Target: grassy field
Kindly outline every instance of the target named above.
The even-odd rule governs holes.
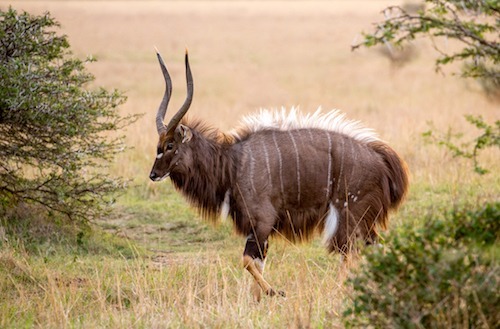
[[[0,252],[0,328],[36,327],[51,328],[79,327],[150,328],[179,327],[265,328],[284,327],[342,328],[340,317],[343,305],[350,302],[350,293],[342,281],[349,274],[339,269],[338,258],[327,255],[317,240],[308,245],[294,246],[282,240],[272,240],[266,276],[277,288],[287,292],[287,298],[266,298],[257,305],[250,295],[251,277],[240,268],[244,239],[235,235],[229,223],[222,223],[215,227],[202,222],[168,183],[153,184],[148,179],[157,141],[154,119],[164,87],[154,51],[155,46],[160,50],[172,74],[174,90],[170,107],[172,112],[185,98],[183,54],[188,47],[195,84],[195,95],[190,115],[202,118],[224,131],[233,127],[241,116],[260,109],[299,106],[305,112],[337,108],[379,132],[380,136],[398,151],[410,166],[412,185],[407,202],[391,220],[392,229],[403,221],[418,224],[425,214],[465,203],[476,204],[498,198],[500,191],[498,152],[485,152],[480,162],[492,171],[483,178],[474,174],[470,162],[452,158],[445,150],[426,143],[421,136],[431,123],[441,131],[462,131],[466,140],[476,133],[464,119],[464,114],[480,114],[489,121],[499,120],[498,104],[484,96],[479,85],[452,75],[453,67],[436,74],[433,63],[436,53],[428,40],[415,40],[414,57],[404,65],[395,65],[378,49],[351,51],[351,43],[361,40],[361,31],[370,31],[373,23],[381,19],[380,10],[402,1],[338,1],[0,1],[0,8],[12,7],[38,14],[48,11],[62,24],[61,32],[68,35],[75,57],[84,58],[91,55],[99,60],[87,67],[96,77],[95,85],[123,90],[129,99],[120,109],[124,114],[145,113],[139,121],[125,131],[127,144],[132,147],[117,159],[111,170],[134,180],[117,203],[113,214],[95,224],[94,233],[80,231],[72,242],[56,236],[45,236],[43,229],[27,231],[34,236],[44,236],[44,244],[27,246],[12,238]]]

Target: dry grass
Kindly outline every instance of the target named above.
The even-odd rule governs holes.
[[[5,300],[1,302],[0,323],[1,328],[43,327],[48,328],[83,327],[88,328],[149,328],[182,327],[251,328],[340,326],[339,314],[343,303],[350,298],[342,284],[344,273],[338,271],[337,264],[328,257],[316,257],[317,247],[312,246],[296,249],[277,243],[275,256],[268,265],[269,277],[279,287],[287,287],[288,298],[272,298],[260,303],[255,302],[248,291],[251,281],[250,277],[241,271],[239,259],[234,253],[207,251],[196,253],[167,254],[156,258],[114,259],[88,256],[72,262],[69,258],[52,258],[48,261],[8,248],[0,250],[0,291]],[[277,272],[275,263],[290,262],[283,270]]]
[[[154,45],[162,52],[173,78],[174,88],[170,111],[181,105],[185,95],[183,57],[184,48],[188,46],[195,83],[195,96],[190,115],[203,118],[223,130],[230,129],[241,116],[259,109],[299,105],[303,111],[314,111],[319,105],[326,109],[339,108],[378,131],[407,161],[412,172],[413,187],[407,204],[393,221],[415,220],[426,207],[446,206],[462,198],[488,198],[499,194],[498,153],[485,154],[483,161],[493,171],[489,177],[477,178],[468,163],[453,160],[443,151],[424,143],[421,136],[430,121],[445,131],[448,127],[473,135],[462,115],[467,114],[482,114],[487,120],[498,119],[498,105],[488,101],[474,82],[462,80],[450,74],[435,74],[433,64],[435,54],[430,44],[424,40],[415,41],[419,56],[395,71],[388,60],[373,50],[350,51],[350,45],[361,38],[360,31],[370,31],[371,23],[380,19],[379,11],[399,1],[359,1],[98,1],[0,1],[1,9],[11,4],[17,10],[24,9],[36,14],[48,11],[59,20],[76,56],[94,55],[99,61],[88,66],[97,78],[95,84],[125,91],[129,100],[122,108],[123,113],[145,113],[144,117],[126,131],[128,144],[134,147],[118,159],[113,168],[121,174],[131,177],[144,191],[138,198],[157,197],[167,188],[148,182],[148,174],[154,158],[157,139],[154,118],[164,87],[154,52]],[[24,324],[45,327],[304,327],[340,327],[338,315],[349,295],[337,276],[336,259],[332,260],[317,246],[294,248],[283,242],[273,243],[269,268],[265,270],[270,282],[289,293],[288,299],[267,299],[259,305],[253,303],[248,295],[250,276],[241,271],[239,258],[244,242],[228,233],[226,240],[230,250],[220,254],[213,249],[163,256],[162,261],[96,259],[67,264],[67,258],[55,263],[23,264],[22,257],[3,253],[0,259],[23,273],[32,271],[37,283],[33,289],[19,284],[15,279],[16,302],[0,319],[0,326],[12,324],[16,318],[26,319]]]

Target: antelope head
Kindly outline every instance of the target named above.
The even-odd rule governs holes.
[[[189,152],[183,152],[183,148],[187,148],[186,144],[190,141],[193,135],[191,129],[179,123],[187,112],[191,104],[193,95],[193,81],[188,59],[188,54],[186,50],[185,60],[187,87],[187,96],[185,102],[176,114],[172,118],[166,126],[163,122],[171,95],[172,91],[172,84],[170,76],[162,58],[158,52],[157,55],[162,72],[165,80],[166,86],[165,92],[156,116],[156,125],[159,136],[159,141],[157,147],[157,153],[155,161],[149,177],[154,181],[160,181],[166,178],[179,167],[188,163],[183,157],[189,157]]]

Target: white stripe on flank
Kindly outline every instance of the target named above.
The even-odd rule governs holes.
[[[329,211],[327,216],[325,220],[325,223],[323,233],[322,243],[324,244],[328,244],[329,242],[333,237],[336,233],[338,228],[339,216],[337,209],[331,204],[333,203],[329,203]]]
[[[330,198],[329,197],[331,187],[332,181],[331,183],[332,159],[332,145],[331,141],[330,132],[326,131],[326,133],[329,145],[328,152],[328,160],[329,158],[328,167],[327,185],[326,194],[326,199]]]
[[[288,133],[291,139],[294,146],[295,153],[296,157],[297,177],[298,195],[298,204],[300,205],[301,188],[300,177],[300,161],[298,149],[295,140],[291,131],[288,131]]]
[[[220,207],[221,209],[221,218],[222,220],[226,220],[229,214],[230,208],[229,200],[230,196],[230,190],[227,190],[225,194],[224,200]]]
[[[341,159],[340,170],[338,179],[337,184],[337,193],[340,189],[340,187],[343,180],[342,177],[343,173],[344,161],[344,155],[345,151],[344,146],[344,140],[345,139],[341,138]]]
[[[314,141],[314,137],[312,133],[312,130],[310,129],[306,130],[308,131],[310,139],[311,139],[311,142]]]
[[[268,173],[270,186],[272,187],[272,181],[270,165],[269,159],[269,155],[267,149],[266,144],[263,139],[261,139],[262,145],[264,151],[266,163],[267,171]]]
[[[351,174],[351,179],[353,180],[355,179],[354,170],[355,167],[358,167],[359,157],[360,152],[360,148],[359,144],[355,143],[352,143],[352,147],[353,147],[352,151],[353,157],[353,162],[355,165],[353,166],[353,170]],[[360,186],[362,176],[358,174],[357,176],[356,183],[353,185],[351,182],[351,187],[356,188],[354,187]]]
[[[254,184],[254,172],[255,160],[252,154],[251,148],[248,148],[248,152],[250,157],[250,177],[252,190],[255,194],[256,192],[256,190]]]
[[[285,193],[284,194],[283,175],[283,168],[282,157],[281,152],[278,145],[275,134],[275,131],[273,131],[272,134],[275,146],[277,151],[279,162],[280,181],[281,188],[281,192],[282,198],[284,197]]]
[[[357,166],[357,159],[356,154],[354,150],[354,147],[355,141],[349,139],[351,155],[351,159],[353,159],[353,161],[354,165],[351,166],[351,170],[349,178],[349,181],[347,185],[350,188],[352,181],[353,179],[354,181],[354,173],[355,169]]]

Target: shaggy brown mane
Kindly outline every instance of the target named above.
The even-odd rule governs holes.
[[[181,124],[183,124],[198,132],[204,136],[204,137],[217,143],[228,145],[234,144],[237,140],[233,134],[229,133],[225,133],[221,131],[217,128],[210,125],[197,118],[190,118],[187,116],[182,119]]]

